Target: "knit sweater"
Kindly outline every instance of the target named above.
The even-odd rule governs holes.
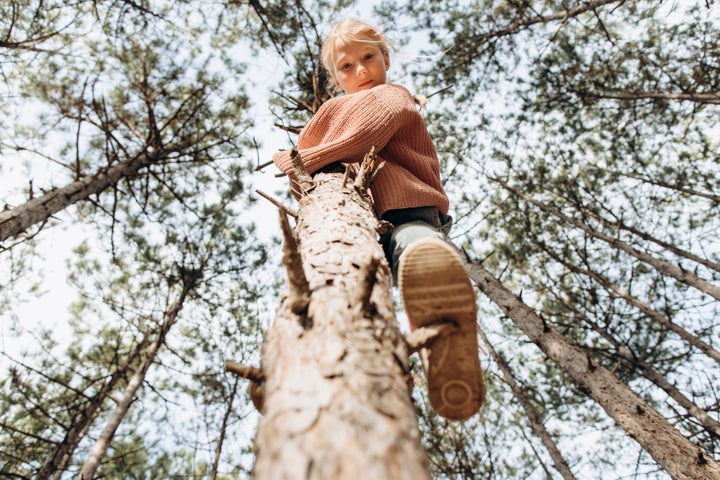
[[[440,182],[438,157],[422,117],[418,111],[411,93],[401,85],[383,84],[370,89],[334,98],[324,103],[298,136],[298,151],[310,174],[334,162],[359,163],[374,144],[379,158],[386,162],[371,187],[371,192],[378,217],[389,210],[436,205],[444,215],[448,212],[449,202]],[[274,155],[273,160],[278,167],[292,177],[293,169],[289,151],[281,151]]]

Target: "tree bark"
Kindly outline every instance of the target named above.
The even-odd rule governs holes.
[[[552,293],[553,297],[569,311],[573,312],[576,319],[580,319],[601,336],[615,348],[614,355],[623,359],[633,368],[638,368],[638,373],[653,383],[664,391],[691,415],[697,419],[708,432],[720,438],[720,423],[712,418],[706,411],[683,394],[681,390],[674,385],[651,364],[645,361],[633,352],[627,344],[623,342],[610,332],[607,327],[602,326],[589,318],[582,312],[572,306],[568,301],[546,284],[545,288]],[[613,369],[614,373],[617,365]]]
[[[153,162],[144,152],[133,159],[101,170],[94,174],[73,182],[61,188],[54,189],[40,197],[34,198],[19,206],[5,211],[0,212],[0,241],[16,236],[35,224],[45,222],[54,214],[79,201],[101,192],[122,178],[132,176],[144,167]]]
[[[618,424],[629,436],[637,441],[674,480],[720,480],[720,465],[708,454],[685,437],[654,409],[640,398],[626,385],[618,380],[611,372],[592,361],[586,353],[570,343],[558,332],[553,329],[535,312],[507,289],[479,263],[468,264],[471,277],[486,295],[537,345],[568,374],[578,388],[596,401]]]
[[[428,462],[421,445],[417,419],[409,392],[408,348],[398,329],[392,304],[390,272],[375,230],[378,223],[368,199],[360,194],[362,187],[346,187],[341,173],[317,173],[315,188],[301,199],[294,239],[286,235],[286,265],[295,280],[282,301],[273,324],[266,334],[262,357],[265,399],[256,439],[257,455],[253,473],[255,480],[284,479],[383,479],[430,480]],[[293,266],[292,245],[296,237],[302,271]],[[296,278],[304,273],[308,287]]]

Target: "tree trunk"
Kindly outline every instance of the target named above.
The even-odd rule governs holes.
[[[153,363],[161,346],[165,344],[166,337],[173,325],[177,322],[178,316],[190,291],[195,288],[197,277],[190,273],[188,277],[183,276],[183,287],[177,299],[164,314],[163,322],[155,340],[149,347],[140,365],[129,381],[107,423],[103,431],[93,446],[78,475],[78,480],[91,480],[95,478],[95,474],[111,443],[117,429],[127,413],[138,391],[144,380],[148,370]]]
[[[209,476],[209,480],[216,480],[217,478],[220,460],[227,430],[230,418],[234,408],[234,402],[237,392],[240,379],[236,378],[233,383],[233,386],[229,396],[226,410],[224,414],[218,438],[216,445],[214,458],[212,468]]]
[[[145,166],[149,165],[153,160],[143,153],[133,159],[101,170],[93,175],[87,176],[79,180],[72,182],[64,187],[55,189],[40,197],[34,198],[15,208],[0,212],[0,242],[21,233],[34,224],[45,222],[54,214],[79,201],[101,192],[122,178],[132,176]]]
[[[520,403],[528,418],[531,428],[540,439],[547,450],[553,462],[553,465],[560,474],[564,480],[577,480],[568,464],[544,423],[541,414],[532,404],[530,400],[524,393],[521,387],[516,381],[510,366],[506,360],[493,346],[481,328],[479,332],[484,342],[493,358],[502,372],[503,378],[510,388],[516,400]]]
[[[654,409],[635,394],[628,386],[621,382],[609,371],[596,363],[584,352],[571,344],[559,333],[553,329],[537,314],[507,289],[480,264],[472,264],[467,266],[472,278],[485,294],[537,345],[568,374],[578,388],[596,401],[618,424],[629,436],[637,441],[674,480],[720,480],[720,465],[708,454],[685,437]]]
[[[382,479],[430,480],[428,462],[421,445],[417,419],[409,392],[408,348],[398,329],[392,304],[390,272],[376,233],[378,222],[367,199],[360,194],[362,187],[345,186],[341,173],[317,173],[314,191],[300,199],[295,236],[302,264],[300,269],[293,266],[293,236],[286,234],[286,264],[290,281],[273,325],[266,333],[262,357],[262,372],[264,376],[264,415],[260,422],[256,438],[257,454],[253,475],[256,480],[283,479],[351,480]]]
[[[76,416],[77,420],[72,423],[67,430],[64,439],[58,444],[45,462],[40,468],[36,476],[36,480],[45,480],[52,475],[55,480],[60,479],[75,450],[100,412],[103,404],[117,384],[126,374],[139,355],[141,350],[145,347],[147,336],[144,336],[142,341],[126,356],[122,363],[109,377],[95,395],[90,399],[86,407]]]

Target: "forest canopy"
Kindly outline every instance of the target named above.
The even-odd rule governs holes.
[[[280,1],[114,0],[110,1],[8,0],[0,4],[0,459],[0,476],[15,478],[76,478],[81,471],[108,478],[251,478],[257,417],[244,381],[222,371],[226,359],[255,363],[282,290],[280,232],[273,206],[255,192],[262,188],[291,206],[286,180],[268,162],[275,151],[293,146],[298,131],[333,92],[319,62],[319,48],[333,21],[352,15],[382,27],[397,46],[388,80],[430,97],[423,116],[435,142],[454,221],[451,239],[468,254],[478,293],[481,360],[488,384],[488,402],[479,415],[463,423],[446,422],[431,411],[421,388],[412,393],[433,475],[443,479],[669,478],[674,458],[660,461],[662,443],[690,442],[700,463],[720,460],[720,118],[720,6],[713,0],[678,2],[615,0],[517,2],[508,0],[418,1],[383,0],[374,2]],[[651,416],[669,426],[649,446],[614,407],[637,398],[649,410],[628,415],[639,423]],[[584,358],[583,368],[614,379],[618,396],[602,399],[599,374],[584,377],[558,350]]]

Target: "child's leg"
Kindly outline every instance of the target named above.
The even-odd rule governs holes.
[[[393,224],[395,228],[390,234],[386,234],[381,240],[390,266],[395,284],[397,284],[397,274],[399,261],[403,252],[412,242],[424,238],[436,238],[444,240],[452,225],[452,217],[441,214],[436,207],[419,207],[387,212],[382,218]]]
[[[430,401],[437,412],[445,418],[456,420],[463,420],[475,414],[484,403],[485,387],[478,355],[477,328],[477,308],[474,290],[457,252],[446,240],[445,234],[440,228],[422,221],[415,220],[398,226],[390,239],[389,245],[393,261],[393,272],[399,287],[411,329],[422,327],[433,323],[450,322],[457,327],[437,339],[427,348],[420,351],[420,355],[428,382]]]
[[[421,220],[414,220],[400,225],[395,228],[390,237],[389,243],[389,247],[391,266],[393,278],[396,285],[398,276],[398,268],[401,256],[410,244],[421,239],[434,238],[441,240],[445,240],[445,235],[440,229]]]

